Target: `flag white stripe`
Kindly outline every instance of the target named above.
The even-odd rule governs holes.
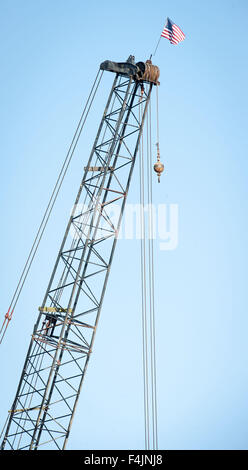
[[[170,32],[172,31],[166,30],[166,31],[164,30],[161,35],[163,37],[170,39],[174,38],[175,40],[179,42],[185,39],[183,38],[185,37],[181,37],[175,33]]]
[[[182,39],[175,33],[173,33],[173,37],[174,37],[178,40],[180,41]]]
[[[184,37],[184,34],[178,26],[174,24],[172,27],[178,32],[179,36]]]
[[[170,38],[171,37],[171,33],[166,31],[167,32],[163,32],[162,35],[163,37]]]
[[[183,40],[184,39],[184,35],[182,34],[176,33],[178,32],[174,30],[174,25],[173,28],[173,33],[179,40]]]

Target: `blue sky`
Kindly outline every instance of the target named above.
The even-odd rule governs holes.
[[[181,27],[187,37],[181,45],[173,46],[162,38],[154,60],[160,68],[160,152],[167,171],[159,186],[154,179],[154,202],[179,205],[179,242],[174,251],[161,251],[155,242],[159,449],[247,449],[248,414],[247,401],[247,303],[246,298],[247,260],[247,49],[248,2],[240,0],[167,1],[103,2],[28,0],[2,0],[0,4],[1,108],[1,192],[1,311],[4,316],[82,110],[100,63],[106,59],[124,61],[131,53],[139,60],[146,60],[154,51],[167,15]],[[72,429],[68,449],[142,449],[144,445],[139,248],[139,241],[121,240],[117,246],[93,353]],[[32,269],[1,350],[1,399],[0,426],[4,423],[15,393],[37,311],[44,293],[77,190],[85,161],[79,153],[73,161]],[[94,110],[88,134],[81,137],[81,149],[91,146],[111,81],[103,83],[98,108]],[[136,203],[137,170],[133,177],[128,201]]]

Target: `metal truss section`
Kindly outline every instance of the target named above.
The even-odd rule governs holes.
[[[10,411],[6,431],[1,449],[64,449],[68,439],[74,414],[91,353],[108,278],[122,218],[146,113],[153,84],[141,82],[116,74],[82,180],[49,283],[34,329],[15,399]]]

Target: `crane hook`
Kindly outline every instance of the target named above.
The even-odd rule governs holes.
[[[158,177],[158,181],[160,184],[160,176],[164,170],[164,166],[162,162],[161,164],[160,157],[159,144],[157,141],[157,161],[154,165],[154,171],[157,173]]]

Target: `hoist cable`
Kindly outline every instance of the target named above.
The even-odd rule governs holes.
[[[150,317],[150,340],[151,362],[151,384],[152,406],[153,430],[153,449],[158,449],[157,424],[157,404],[156,381],[156,355],[155,332],[155,313],[154,290],[154,259],[153,240],[154,236],[153,203],[152,178],[152,159],[151,136],[151,105],[149,105],[149,112],[147,122],[147,182],[148,192],[147,190],[148,198],[148,237],[149,241],[148,250],[148,260],[149,282]]]
[[[146,261],[145,238],[145,229],[144,206],[145,201],[144,194],[144,158],[143,133],[141,139],[140,150],[139,154],[140,166],[140,232],[140,250],[141,272],[141,298],[142,320],[142,334],[143,356],[143,382],[144,404],[144,413],[145,435],[145,447],[147,451],[150,447],[149,414],[149,403],[148,370],[148,350],[147,327],[147,314],[146,291]]]
[[[152,449],[156,450],[158,446],[157,415],[157,397],[156,374],[156,355],[155,332],[155,299],[154,295],[155,291],[154,272],[154,249],[153,245],[154,231],[154,226],[152,178],[152,149],[151,144],[152,140],[151,123],[151,104],[149,104],[148,110],[146,132],[146,150],[144,147],[144,140],[142,135],[139,155],[140,159],[140,220],[141,232],[140,241],[141,285],[142,332],[143,363],[144,412],[145,434],[145,442],[146,450]],[[145,152],[147,165],[144,164],[145,158]],[[144,216],[147,209],[147,217]]]
[[[156,426],[156,447],[158,450],[158,424],[157,417],[158,413],[157,392],[157,374],[156,353],[156,337],[155,310],[155,288],[154,267],[154,247],[153,238],[152,240],[152,245],[151,243],[152,250],[152,254],[153,272],[152,276],[153,292],[153,314],[154,336],[154,376],[155,398],[155,404]],[[159,143],[159,110],[158,91],[158,87],[159,89],[158,85],[156,88],[157,96],[157,140]],[[151,181],[151,197],[153,201],[152,175],[152,150],[151,153],[151,171],[150,175]],[[150,146],[151,144],[151,138],[150,140]]]
[[[158,89],[158,85],[156,88],[156,115],[157,131],[157,143],[159,143],[159,104]]]
[[[80,136],[87,118],[94,99],[104,71],[98,71],[92,87],[81,116],[65,159],[54,187],[49,201],[35,238],[25,264],[15,291],[11,300],[9,308],[5,316],[4,321],[0,330],[0,345],[2,341],[9,323],[12,318],[13,313],[19,298],[25,282],[33,261],[50,216],[59,192],[66,174],[71,161]]]

